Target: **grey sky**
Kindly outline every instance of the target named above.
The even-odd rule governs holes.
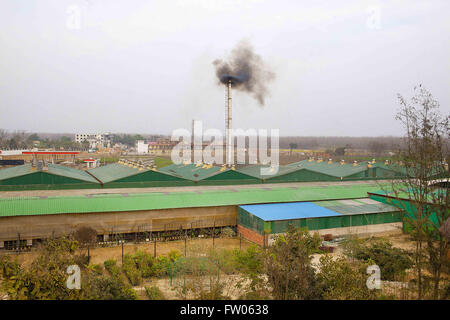
[[[224,128],[224,88],[217,86],[212,61],[217,58],[224,58],[239,40],[247,39],[277,75],[270,87],[271,93],[263,109],[250,96],[235,92],[233,99],[233,128],[280,128],[280,135],[339,135],[360,136],[399,135],[403,131],[393,117],[398,107],[396,93],[411,96],[413,86],[421,82],[440,101],[442,111],[448,113],[450,98],[450,36],[449,1],[400,0],[380,1],[220,1],[204,0],[180,1],[47,0],[25,1],[3,0],[0,5],[0,128],[47,132],[103,132],[169,133],[176,128],[190,128],[191,119],[203,120],[205,127]]]

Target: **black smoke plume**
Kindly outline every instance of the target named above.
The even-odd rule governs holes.
[[[213,62],[216,69],[216,74],[220,84],[227,84],[231,81],[233,89],[249,93],[253,97],[257,100],[260,105],[264,106],[265,99],[269,92],[267,85],[270,81],[274,79],[275,75],[272,71],[268,70],[266,66],[259,55],[255,54],[251,45],[246,41],[242,41],[232,50],[231,55],[227,61],[218,59]]]

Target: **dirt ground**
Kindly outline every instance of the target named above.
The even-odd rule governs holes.
[[[156,249],[156,255],[165,255],[172,250],[178,250],[182,255],[193,256],[206,256],[207,252],[213,248],[213,239],[209,239],[195,238],[186,241],[186,249],[184,240],[163,242],[157,242]],[[144,283],[140,286],[133,288],[140,299],[146,299],[145,291],[144,287],[157,286],[163,293],[166,299],[180,299],[179,292],[177,289],[181,288],[184,278],[180,276],[170,279],[169,277],[158,279],[146,279]],[[109,247],[90,248],[91,263],[103,265],[104,260],[114,259],[121,265],[122,249],[121,244]],[[219,249],[234,249],[242,248],[244,250],[252,245],[250,242],[236,238],[218,238],[214,240],[214,248]],[[394,233],[390,232],[385,234],[380,234],[376,237],[382,237],[390,240],[395,247],[411,250],[415,248],[413,242],[409,240],[408,236],[400,232]],[[225,284],[224,289],[224,293],[232,299],[238,299],[240,291],[236,289],[235,284],[242,279],[239,275],[230,275],[220,274],[221,282]],[[132,253],[138,250],[143,250],[152,254],[154,253],[154,242],[138,244],[130,243],[123,245],[123,254]],[[15,255],[20,263],[28,266],[36,256],[37,252],[33,251]],[[331,254],[333,258],[337,258],[343,254],[343,248],[338,246],[335,251]],[[315,254],[312,258],[312,264],[318,266],[321,254]],[[204,279],[196,279],[202,281],[207,285],[209,278],[204,276]]]
[[[121,264],[122,252],[122,245],[115,245],[110,247],[104,247],[90,248],[89,252],[92,264],[99,264],[103,265],[104,260],[115,259],[119,265]],[[188,256],[192,255],[196,255],[200,252],[208,252],[208,250],[213,248],[213,238],[204,239],[200,238],[186,240],[186,253]],[[228,249],[241,248],[244,250],[253,244],[243,239],[241,243],[239,238],[216,238],[214,241],[214,248],[219,249]],[[165,255],[172,250],[178,250],[183,256],[185,252],[185,244],[184,240],[177,241],[157,242],[156,247],[156,256]],[[123,247],[124,255],[128,253],[133,253],[138,250],[142,250],[150,253],[154,253],[154,242],[136,244],[134,243],[125,243]],[[33,261],[37,254],[37,251],[31,251],[18,254],[12,253],[12,255],[17,256],[18,262],[27,266]],[[83,249],[83,252],[87,253],[87,249]]]

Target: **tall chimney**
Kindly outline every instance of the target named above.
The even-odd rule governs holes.
[[[226,124],[226,163],[229,167],[230,166],[234,163],[234,156],[233,154],[231,130],[232,126],[231,122],[232,120],[232,105],[231,88],[232,84],[231,80],[228,81],[227,90],[227,99],[226,118],[225,116]]]

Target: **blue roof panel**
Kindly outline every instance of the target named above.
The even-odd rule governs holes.
[[[282,220],[286,220],[321,217],[338,216],[342,214],[310,202],[292,202],[290,203],[278,203],[268,204],[246,205],[238,206],[241,208],[265,221]]]

